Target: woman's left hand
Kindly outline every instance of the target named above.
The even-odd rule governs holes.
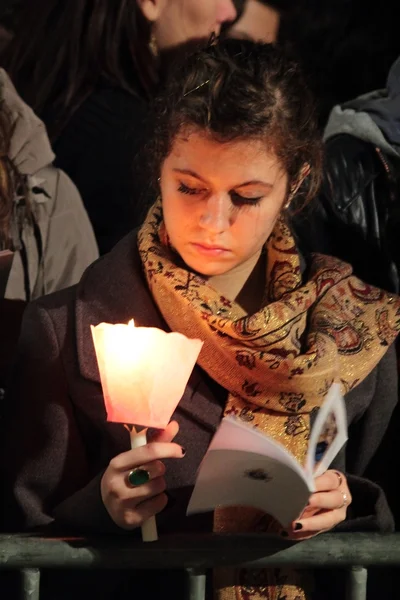
[[[310,538],[320,533],[328,531],[336,526],[346,518],[347,509],[352,500],[345,475],[335,470],[329,470],[315,479],[315,486],[316,490],[310,497],[308,505],[300,516],[299,519],[293,522],[291,527],[286,530],[288,534],[289,539],[296,540],[302,540]]]

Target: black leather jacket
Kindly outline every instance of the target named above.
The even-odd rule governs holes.
[[[323,183],[318,197],[308,206],[292,218],[292,226],[302,253],[319,252],[336,256],[352,264],[355,274],[363,280],[384,289],[395,292],[399,292],[400,256],[400,197],[397,179],[400,173],[400,166],[372,144],[346,134],[340,134],[328,140],[325,144],[325,159]]]

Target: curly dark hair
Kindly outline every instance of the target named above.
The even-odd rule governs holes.
[[[199,129],[208,133],[214,139],[223,143],[241,139],[260,139],[265,141],[266,148],[274,152],[288,174],[289,188],[295,184],[304,165],[308,164],[311,168],[310,174],[296,196],[297,208],[315,196],[321,180],[322,160],[322,144],[315,117],[314,101],[304,82],[298,66],[286,57],[283,52],[274,45],[257,43],[245,40],[227,39],[192,54],[183,64],[177,65],[164,92],[154,103],[154,138],[150,146],[151,167],[158,178],[163,160],[168,156],[176,136],[183,130]]]
[[[12,248],[12,239],[11,226],[12,222],[14,201],[17,193],[25,199],[25,216],[29,218],[30,214],[30,208],[24,180],[18,171],[10,158],[10,147],[13,130],[13,125],[11,117],[3,102],[0,99],[0,249]]]

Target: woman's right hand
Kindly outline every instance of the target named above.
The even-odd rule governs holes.
[[[167,496],[164,492],[166,488],[166,483],[164,478],[165,466],[162,460],[169,458],[182,458],[186,452],[179,444],[171,443],[180,428],[176,422],[170,422],[166,429],[162,431],[147,445],[133,449],[118,455],[111,460],[101,480],[101,494],[102,500],[112,520],[120,527],[128,530],[140,527],[147,519],[163,510],[168,502]],[[149,481],[137,486],[133,486],[129,483],[128,474],[135,468],[143,469],[149,472],[150,477]]]

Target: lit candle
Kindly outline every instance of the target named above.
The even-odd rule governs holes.
[[[156,328],[135,327],[133,320],[126,324],[111,324],[103,323],[91,328],[99,369],[108,421],[162,429],[166,427],[183,393],[191,372],[196,362],[203,343],[197,339],[190,339],[179,333],[168,333]],[[154,519],[154,525],[142,525],[142,536],[144,541],[152,541],[158,537]],[[146,435],[131,428],[131,444],[132,448],[147,444]]]

